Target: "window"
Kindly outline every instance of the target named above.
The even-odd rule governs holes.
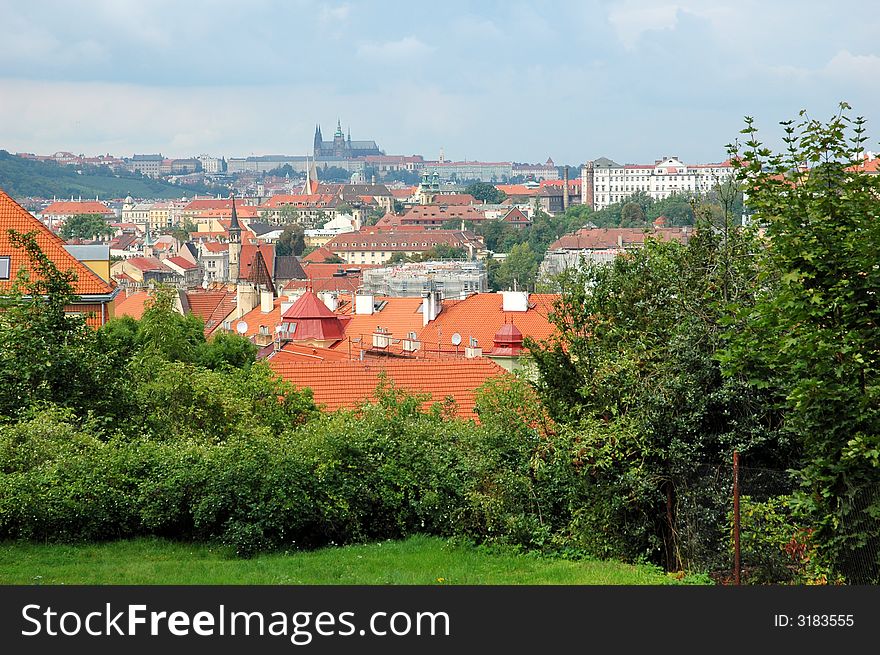
[[[0,259],[0,279],[5,280],[10,279],[10,256],[2,256]]]

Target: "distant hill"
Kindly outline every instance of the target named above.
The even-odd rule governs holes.
[[[36,161],[15,156],[4,150],[0,150],[0,188],[15,198],[36,197],[50,198],[54,196],[65,198],[76,196],[105,199],[123,198],[128,195],[139,198],[177,198],[198,194],[216,194],[220,188],[203,185],[178,185],[127,173],[114,173],[105,167],[84,166],[79,173],[75,166],[63,166],[53,162]]]

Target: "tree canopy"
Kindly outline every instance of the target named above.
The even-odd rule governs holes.
[[[72,216],[65,221],[61,228],[60,233],[63,239],[67,240],[74,239],[93,239],[114,234],[115,230],[106,221],[100,214],[80,214]]]

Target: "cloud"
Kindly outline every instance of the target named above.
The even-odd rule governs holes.
[[[377,43],[373,42],[361,43],[356,50],[359,57],[390,62],[407,60],[423,56],[430,53],[433,49],[414,36],[407,36],[402,39]]]
[[[350,7],[346,4],[333,7],[322,6],[319,17],[322,22],[326,22],[337,23],[346,21],[350,14]]]
[[[634,48],[642,34],[650,30],[667,30],[676,27],[679,5],[647,5],[640,3],[627,2],[623,5],[610,10],[608,17],[609,22],[615,30],[621,42],[629,49]]]

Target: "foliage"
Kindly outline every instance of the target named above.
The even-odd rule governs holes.
[[[630,559],[647,558],[671,568],[714,565],[725,535],[718,490],[707,485],[706,472],[726,464],[733,449],[749,453],[753,462],[766,461],[784,469],[794,453],[775,431],[777,420],[760,395],[740,377],[723,377],[717,355],[726,344],[725,328],[731,325],[730,302],[749,303],[754,295],[756,273],[751,255],[757,244],[751,231],[732,227],[728,219],[726,230],[715,230],[705,223],[687,245],[648,239],[643,248],[621,255],[608,264],[568,270],[562,275],[562,294],[550,318],[559,335],[546,344],[530,344],[540,375],[537,387],[554,418],[565,424],[581,471],[591,482],[584,501],[571,527],[571,538],[594,554],[616,554]],[[705,519],[695,529],[677,509],[686,506]]]
[[[276,254],[279,256],[302,255],[305,248],[305,241],[304,228],[297,223],[291,223],[286,225],[276,244]]]
[[[54,162],[25,159],[0,150],[0,186],[11,195],[18,197],[70,197],[75,196],[117,198],[129,195],[144,198],[178,198],[196,193],[214,195],[218,188],[201,184],[173,184],[124,171],[112,171],[106,167],[86,166],[80,167],[60,165]]]
[[[25,250],[30,262],[31,276],[23,269],[16,278],[11,295],[4,298],[5,308],[0,313],[0,416],[11,417],[17,415],[31,404],[43,401],[58,402],[82,409],[90,405],[95,388],[100,388],[102,375],[108,370],[109,356],[94,348],[94,333],[86,325],[82,315],[67,315],[66,309],[75,299],[73,284],[77,276],[71,271],[61,272],[40,249],[33,233],[22,234],[10,229],[10,239],[14,247]]]
[[[732,144],[730,151],[746,189],[754,221],[766,228],[767,246],[761,250],[760,292],[755,303],[741,307],[741,321],[748,321],[751,329],[736,334],[727,359],[728,368],[775,392],[785,412],[785,431],[803,446],[802,491],[795,500],[811,518],[816,543],[823,561],[852,582],[873,583],[880,581],[880,321],[877,291],[880,286],[880,221],[876,220],[880,178],[860,171],[866,138],[864,118],[849,118],[849,106],[841,102],[840,111],[826,123],[801,114],[801,121],[784,121],[786,151],[776,154],[760,142],[752,118],[746,119],[744,148]]]
[[[507,197],[506,194],[498,189],[492,184],[484,182],[474,182],[465,188],[464,193],[472,195],[476,200],[490,204],[496,204],[500,203]]]
[[[534,289],[537,276],[539,262],[529,243],[522,243],[514,246],[497,269],[493,271],[493,278],[489,281],[492,288],[498,290],[512,289],[516,287],[523,290]]]
[[[744,582],[752,584],[783,583],[806,584],[828,582],[828,573],[818,566],[818,555],[812,529],[804,525],[794,514],[790,496],[776,496],[760,503],[747,496],[741,496],[740,501],[741,523],[741,556],[745,571]],[[727,517],[732,527],[732,511]],[[733,546],[731,538],[731,557]]]
[[[61,228],[60,233],[61,237],[66,240],[77,239],[92,239],[113,234],[115,230],[108,224],[100,214],[82,214],[72,216],[65,221]]]

